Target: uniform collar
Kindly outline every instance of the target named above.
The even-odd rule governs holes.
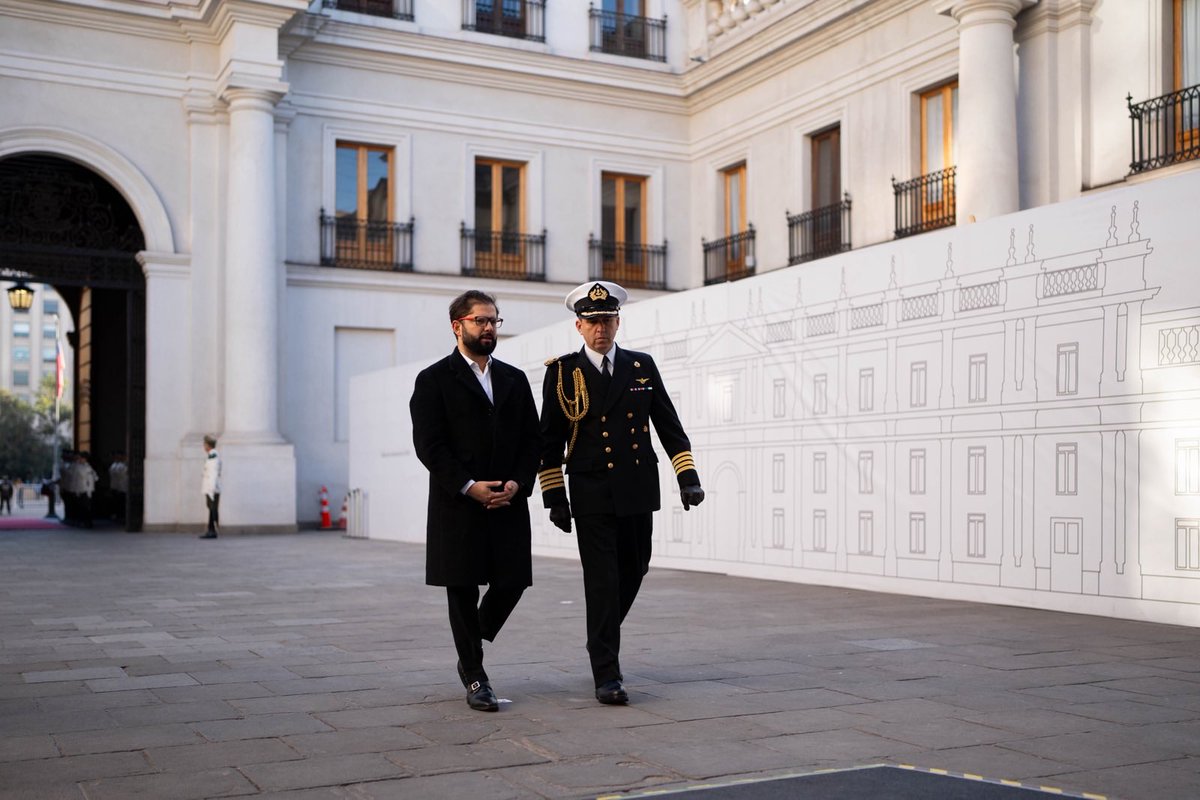
[[[585,355],[598,372],[602,372],[602,365],[604,354],[601,354],[584,345],[583,350]],[[618,345],[614,342],[610,351],[606,354],[609,360],[610,368],[610,374],[615,367],[617,355]]]

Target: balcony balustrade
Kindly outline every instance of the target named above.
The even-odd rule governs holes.
[[[463,18],[462,29],[545,43],[544,13],[545,9],[545,0],[463,0]]]
[[[895,202],[895,237],[900,238],[940,228],[952,226],[956,223],[955,198],[955,185],[956,167],[951,167],[900,183],[892,179]]]
[[[628,288],[639,288],[661,290],[666,290],[665,271],[667,245],[647,245],[601,240],[589,237],[589,281],[609,280]]]
[[[369,15],[410,21],[414,20],[413,7],[413,0],[323,0],[323,7],[327,9],[333,9]]]
[[[843,201],[794,215],[787,214],[789,241],[789,266],[821,258],[850,250],[850,222],[851,200],[849,194],[845,192]]]
[[[1135,104],[1131,95],[1127,95],[1127,103],[1131,120],[1131,154],[1130,175],[1200,158],[1200,84]]]
[[[751,223],[746,231],[709,242],[703,239],[705,285],[736,280],[753,275],[755,270],[755,229]]]
[[[326,215],[323,208],[320,214],[320,232],[321,236],[320,263],[325,266],[388,271],[411,272],[413,268],[413,244],[414,220],[404,223],[364,221],[351,217],[334,217]]]
[[[513,232],[467,229],[464,224],[461,229],[461,268],[463,276],[540,281],[545,281],[545,253],[546,233],[535,235]]]
[[[590,51],[644,59],[659,62],[666,62],[666,18],[656,19],[597,9],[590,6],[589,11],[591,36]]]

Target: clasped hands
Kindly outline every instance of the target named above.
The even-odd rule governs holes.
[[[517,482],[510,480],[508,481],[478,481],[472,484],[466,493],[468,497],[484,506],[488,510],[499,508],[510,505],[519,488]]]

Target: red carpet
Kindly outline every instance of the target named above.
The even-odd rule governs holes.
[[[58,520],[33,517],[16,517],[0,516],[0,531],[27,530],[54,530],[66,527]]]

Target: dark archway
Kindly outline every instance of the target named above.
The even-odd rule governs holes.
[[[80,164],[53,155],[23,154],[0,159],[0,280],[21,280],[51,284],[68,305],[77,325],[70,342],[75,352],[75,449],[90,452],[103,487],[107,487],[107,456],[119,450],[128,454],[129,488],[124,516],[127,530],[140,530],[142,523],[145,444],[145,278],[135,255],[145,248],[143,233],[134,213],[120,193],[103,178]]]

